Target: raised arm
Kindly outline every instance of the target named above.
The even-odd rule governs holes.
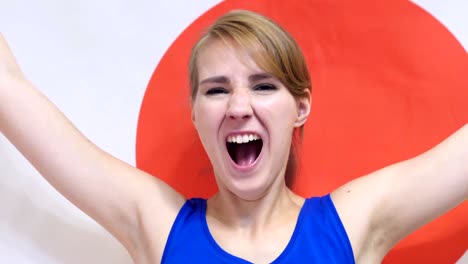
[[[1,33],[0,36],[0,130],[33,165],[48,182],[73,203],[107,229],[127,248],[134,259],[150,258],[144,254],[153,254],[152,259],[161,254],[172,223],[178,211],[184,202],[184,198],[163,182],[109,155],[87,140],[54,105],[29,82],[25,79]],[[153,249],[148,251],[148,247]]]
[[[385,168],[369,175],[355,180],[343,186],[332,194],[333,199],[346,228],[352,244],[356,259],[364,263],[376,263],[381,260],[390,249],[400,240],[416,229],[465,201],[468,196],[468,123],[434,148],[416,157]]]

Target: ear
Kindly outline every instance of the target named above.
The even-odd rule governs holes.
[[[307,96],[306,96],[296,99],[297,109],[297,118],[295,122],[295,127],[300,127],[305,124],[309,116],[311,107],[311,97],[310,92],[311,91],[307,90]]]

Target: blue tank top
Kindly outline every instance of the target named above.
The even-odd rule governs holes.
[[[307,198],[301,210],[293,234],[288,244],[279,257],[271,263],[282,263],[354,263],[354,258],[351,246],[343,225],[329,195],[321,197]],[[211,264],[217,263],[246,264],[250,262],[230,254],[221,248],[210,234],[206,220],[206,200],[194,198],[186,201],[178,214],[170,232],[163,255],[161,263],[176,264],[196,263]]]

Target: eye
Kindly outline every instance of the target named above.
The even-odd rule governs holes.
[[[206,95],[215,95],[227,93],[227,90],[225,88],[219,87],[214,87],[216,88],[211,88],[206,91],[205,94]]]
[[[256,91],[265,92],[277,90],[277,87],[275,85],[264,83],[265,84],[261,84],[254,86],[253,90],[254,89]]]

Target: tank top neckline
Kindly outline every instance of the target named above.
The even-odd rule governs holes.
[[[200,209],[201,211],[200,216],[204,234],[211,245],[219,254],[223,258],[230,263],[241,264],[251,264],[251,262],[236,256],[222,249],[220,245],[216,242],[209,229],[206,217],[207,204],[207,200],[203,200]],[[291,237],[286,246],[283,250],[276,258],[271,264],[277,264],[286,257],[293,247],[300,233],[300,230],[302,226],[302,222],[304,217],[305,212],[310,203],[311,198],[306,198],[301,208]]]

